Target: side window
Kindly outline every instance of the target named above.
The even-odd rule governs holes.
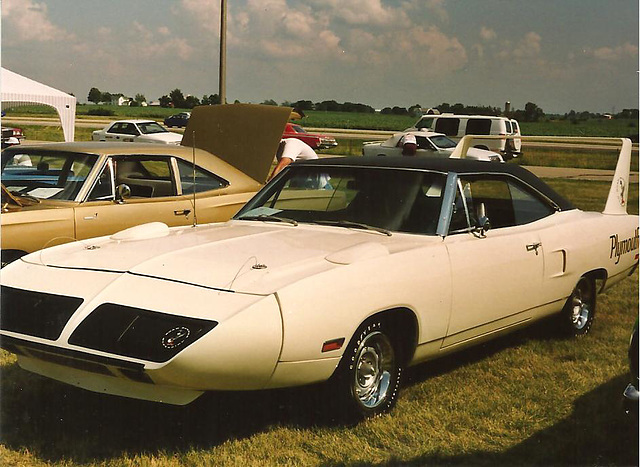
[[[131,123],[128,123],[124,132],[125,133],[130,135],[137,136],[140,134],[135,125]]]
[[[436,132],[443,133],[448,136],[457,136],[460,122],[459,118],[437,118],[434,131]]]
[[[428,138],[421,136],[417,136],[416,139],[418,149],[430,150],[434,150],[435,149],[431,143]]]
[[[110,163],[105,165],[102,171],[98,177],[87,199],[88,201],[115,200],[115,194],[113,190],[114,185],[112,183],[113,179],[112,170],[112,166]]]
[[[195,192],[197,193],[222,188],[230,185],[227,181],[219,177],[196,166],[195,169]],[[177,159],[177,163],[182,187],[182,194],[194,194],[194,170],[193,165],[185,161]]]
[[[524,187],[521,187],[515,184],[510,184],[511,195],[514,208],[515,222],[517,225],[521,225],[536,221],[552,214],[555,212],[549,205],[536,197],[531,193],[524,190]]]
[[[474,220],[471,215],[471,209],[472,203],[470,182],[462,180],[459,180],[449,230],[449,234],[453,234],[463,232],[467,232],[475,225]]]
[[[149,198],[173,196],[178,194],[171,173],[172,175],[169,157],[151,156],[137,156],[120,156],[114,157],[115,173],[115,185],[126,184],[130,189],[132,198]]]
[[[491,119],[481,119],[476,118],[467,120],[467,124],[465,134],[478,135],[489,135],[491,128]]]
[[[449,230],[450,234],[465,231],[476,226],[478,217],[485,216],[489,219],[492,229],[508,227],[527,224],[551,215],[555,211],[552,207],[525,186],[506,177],[494,176],[483,178],[464,178],[459,181],[459,187]]]
[[[120,123],[116,123],[110,127],[108,131],[110,133],[122,134],[126,134],[126,124]]]

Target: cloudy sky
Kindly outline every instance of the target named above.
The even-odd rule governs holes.
[[[639,13],[637,0],[228,0],[227,65],[227,99],[258,103],[267,99],[295,101],[300,99],[361,102],[377,108],[418,104],[429,107],[443,102],[499,106],[509,99],[515,108],[524,108],[525,102],[534,102],[548,113],[565,113],[572,109],[605,112],[638,107],[638,40]],[[198,97],[218,92],[219,0],[2,0],[1,66],[70,93],[85,103],[90,88],[133,96],[140,92],[152,101],[176,88]]]

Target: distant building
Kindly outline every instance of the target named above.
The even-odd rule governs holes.
[[[121,96],[119,96],[117,103],[118,106],[129,106],[132,100],[132,99],[127,97]]]

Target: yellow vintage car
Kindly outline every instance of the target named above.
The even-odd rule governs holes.
[[[141,223],[157,221],[173,226],[224,221],[229,219],[264,183],[291,109],[243,104],[195,108],[181,146],[133,143],[56,143],[8,148],[2,154],[2,264],[6,264],[25,254],[62,243],[110,234]]]

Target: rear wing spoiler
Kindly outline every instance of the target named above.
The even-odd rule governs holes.
[[[579,144],[616,143],[621,144],[619,156],[603,214],[612,215],[623,215],[627,214],[627,207],[632,145],[631,140],[627,138],[579,137],[530,136],[510,136],[488,135],[466,135],[459,142],[449,158],[465,158],[468,151],[474,140],[503,139],[519,139],[523,141]]]

